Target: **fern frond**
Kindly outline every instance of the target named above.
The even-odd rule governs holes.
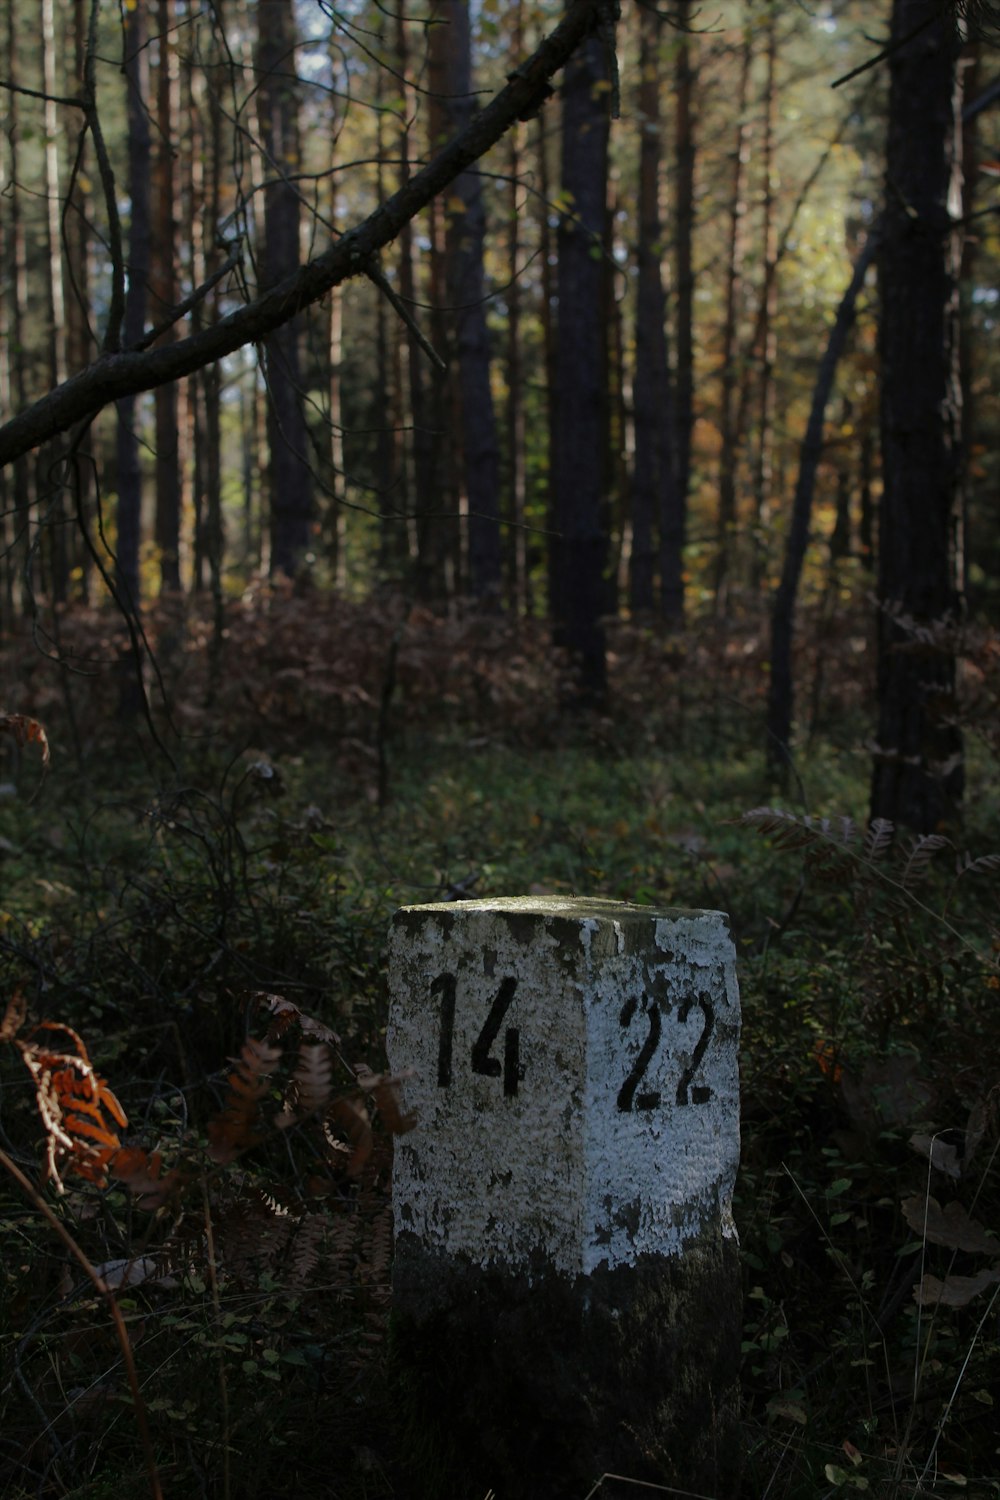
[[[209,1156],[220,1165],[227,1164],[242,1152],[259,1143],[262,1137],[259,1127],[260,1103],[269,1092],[270,1078],[282,1055],[281,1049],[249,1037],[243,1044],[240,1057],[235,1059],[227,1078],[228,1094],[223,1110],[208,1124]]]
[[[926,877],[933,856],[942,849],[950,845],[950,840],[942,835],[931,834],[917,836],[902,871],[901,882],[904,888],[908,888]]]
[[[339,1036],[330,1028],[301,1010],[297,1005],[283,997],[263,992],[259,992],[250,997],[252,1005],[269,1013],[272,1018],[268,1028],[268,1041],[278,1041],[292,1026],[298,1026],[303,1036],[307,1036],[319,1042],[324,1042],[338,1050],[341,1044]]]
[[[876,816],[871,822],[866,833],[862,849],[862,858],[869,863],[873,863],[882,858],[891,847],[894,835],[894,825],[891,820]]]
[[[296,1225],[285,1264],[286,1272],[285,1284],[290,1291],[302,1291],[315,1271],[319,1261],[321,1245],[326,1221],[324,1215],[316,1213],[305,1213]]]
[[[957,861],[957,875],[960,877],[967,874],[991,874],[1000,871],[1000,854],[990,854],[973,859],[966,850],[965,855],[959,857]]]
[[[55,1022],[42,1022],[35,1026],[27,1039],[14,1041],[33,1080],[37,1105],[46,1132],[46,1174],[60,1192],[64,1191],[62,1172],[68,1169],[84,1179],[105,1186],[108,1164],[122,1145],[114,1125],[125,1129],[128,1120],[117,1098],[91,1064],[84,1042],[71,1027]],[[76,1052],[54,1050],[35,1039],[39,1033],[59,1032],[70,1038]]]
[[[279,1128],[285,1128],[326,1108],[332,1096],[332,1058],[328,1047],[322,1043],[308,1042],[299,1049],[296,1063],[282,1109],[275,1122]]]

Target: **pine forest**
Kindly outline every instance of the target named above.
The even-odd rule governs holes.
[[[883,1496],[1000,1495],[1000,1010],[1000,8],[986,0],[188,0],[0,0],[0,1493],[12,1499],[151,1495],[543,1498],[529,1475],[506,1475],[496,1454],[535,1417],[498,1375],[495,1445],[452,1409],[425,1421],[393,1316],[391,1163],[401,1137],[421,1127],[386,1059],[385,930],[398,906],[502,897],[579,897],[728,914],[742,997],[742,1163],[733,1200],[742,1282],[739,1442],[743,1495],[795,1500],[857,1489]],[[611,1438],[600,1467],[545,1480],[545,1500],[697,1491],[736,1500],[732,1473],[653,1462],[619,1476]],[[473,1069],[501,1074],[485,1043]]]

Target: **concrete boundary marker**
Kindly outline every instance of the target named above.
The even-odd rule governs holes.
[[[393,919],[389,943],[389,1067],[412,1071],[404,1101],[420,1115],[417,1130],[397,1141],[393,1179],[394,1259],[393,1358],[398,1391],[413,1434],[414,1481],[428,1494],[494,1489],[499,1500],[584,1496],[603,1472],[731,1499],[739,1488],[738,1370],[741,1320],[739,1263],[730,1202],[739,1158],[739,1002],[733,945],[723,913],[657,909],[583,898],[529,897],[402,908]]]

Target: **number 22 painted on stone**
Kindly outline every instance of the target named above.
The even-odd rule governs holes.
[[[660,1008],[655,1000],[643,993],[640,1010],[647,1018],[649,1029],[636,1061],[617,1094],[617,1105],[619,1112],[647,1111],[658,1107],[663,1102],[660,1090],[639,1090],[639,1086],[661,1042],[663,1029]],[[714,1027],[714,1010],[711,1002],[704,994],[684,1000],[678,1011],[678,1021],[684,1025],[694,1005],[701,1009],[704,1019],[703,1028],[688,1065],[682,1072],[676,1091],[676,1104],[681,1105],[707,1103],[711,1097],[711,1089],[703,1085],[691,1086],[705,1053]],[[622,1008],[619,1020],[623,1030],[628,1030],[640,1008],[639,1002],[632,996]]]

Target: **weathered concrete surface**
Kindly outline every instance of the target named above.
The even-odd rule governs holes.
[[[739,1273],[730,1199],[739,1157],[738,1000],[733,946],[722,913],[658,910],[605,901],[525,898],[402,909],[390,934],[390,1067],[416,1070],[404,1093],[421,1123],[397,1143],[394,1173],[394,1349],[401,1403],[421,1440],[411,1447],[427,1493],[454,1493],[458,1474],[506,1499],[583,1494],[605,1470],[725,1498],[738,1492]]]

